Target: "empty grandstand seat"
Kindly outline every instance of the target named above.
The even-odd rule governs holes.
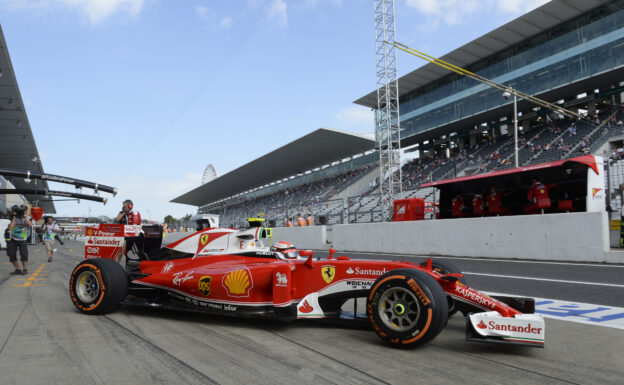
[[[574,211],[573,207],[572,200],[560,200],[558,203],[558,207],[559,211],[564,211],[568,212],[570,211]]]

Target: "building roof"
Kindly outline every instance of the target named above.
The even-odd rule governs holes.
[[[441,57],[441,59],[464,68],[540,33],[550,29],[564,22],[579,16],[592,9],[604,4],[604,0],[553,0],[484,35]],[[450,71],[430,62],[399,78],[399,95],[401,96],[420,88],[451,73]],[[376,90],[354,101],[354,103],[373,108],[377,108],[377,98]]]
[[[505,175],[514,174],[561,166],[571,162],[585,165],[592,169],[597,174],[599,174],[598,166],[595,157],[592,155],[582,155],[582,156],[566,159],[562,159],[550,162],[520,167],[516,168],[512,168],[480,174],[466,176],[443,180],[425,183],[418,188],[439,187],[451,184],[476,180],[480,180],[497,177]]]
[[[18,85],[1,26],[0,29],[0,162],[0,167],[28,171],[44,172],[34,138],[26,113],[22,97]],[[23,178],[6,177],[17,189],[34,188],[40,188],[49,189],[46,181],[37,181],[38,186],[26,183]],[[45,213],[56,213],[53,201],[42,201],[40,205]],[[30,202],[38,198],[33,195],[24,195]]]
[[[353,134],[331,129],[320,128],[273,151],[172,200],[172,202],[199,206],[217,201],[300,173],[373,149],[376,141],[361,135]]]

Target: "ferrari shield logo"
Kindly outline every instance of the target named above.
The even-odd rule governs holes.
[[[202,247],[206,245],[208,243],[209,239],[209,234],[203,234],[200,238],[200,246]]]
[[[211,276],[202,276],[198,282],[198,290],[202,295],[207,296],[210,294],[210,290]]]
[[[329,265],[324,265],[321,270],[322,276],[326,283],[328,283],[328,284],[332,282],[335,276],[335,266]]]

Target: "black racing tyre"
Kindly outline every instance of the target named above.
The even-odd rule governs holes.
[[[448,261],[442,260],[432,260],[432,270],[438,272],[442,274],[457,273],[461,274],[461,270],[454,264]],[[455,301],[451,296],[447,296],[449,311],[448,317],[450,317],[458,311],[455,307]],[[463,276],[459,280],[460,283],[467,285],[467,280]],[[426,267],[428,263],[425,261],[420,263],[421,266]]]
[[[367,299],[367,315],[373,328],[382,339],[391,345],[397,347],[411,347],[423,344],[431,340],[438,335],[445,326],[448,318],[448,306],[445,292],[435,279],[425,272],[413,269],[399,269],[388,272],[377,279],[374,283]]]
[[[109,313],[117,309],[126,296],[127,292],[128,280],[125,272],[120,264],[115,261],[107,259],[94,258],[85,260],[79,263],[74,269],[71,275],[69,286],[69,290],[72,301],[78,310],[87,314],[104,314]]]

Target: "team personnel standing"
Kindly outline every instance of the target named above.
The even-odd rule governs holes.
[[[12,275],[27,274],[28,250],[26,242],[28,237],[28,229],[32,227],[32,222],[25,216],[26,206],[12,206],[12,218],[8,228],[11,233],[11,240],[8,246],[7,250],[10,261],[15,268],[15,272],[9,273]],[[23,269],[19,270],[19,265],[17,261],[17,249],[19,251]]]
[[[305,227],[306,225],[306,223],[301,213],[298,213],[297,220],[298,226],[301,227]]]
[[[115,223],[121,224],[134,225],[141,225],[141,216],[139,212],[133,209],[133,202],[128,199],[123,202],[122,210],[119,213],[115,219]]]
[[[314,224],[314,218],[313,218],[311,213],[308,213],[308,215],[306,219],[306,225],[309,226],[313,226]]]
[[[533,182],[530,188],[528,193],[527,198],[530,202],[529,209],[530,212],[535,213],[539,212],[538,205],[538,201],[545,199],[549,199],[548,188],[542,183],[536,179],[533,179]]]
[[[43,241],[47,250],[48,258],[48,262],[51,262],[53,254],[56,250],[54,247],[54,242],[56,237],[57,239],[56,233],[60,231],[59,227],[54,221],[52,217],[46,217],[46,223],[42,227],[42,233]]]
[[[288,219],[286,223],[286,227],[294,227],[294,223],[292,217],[288,217]]]

